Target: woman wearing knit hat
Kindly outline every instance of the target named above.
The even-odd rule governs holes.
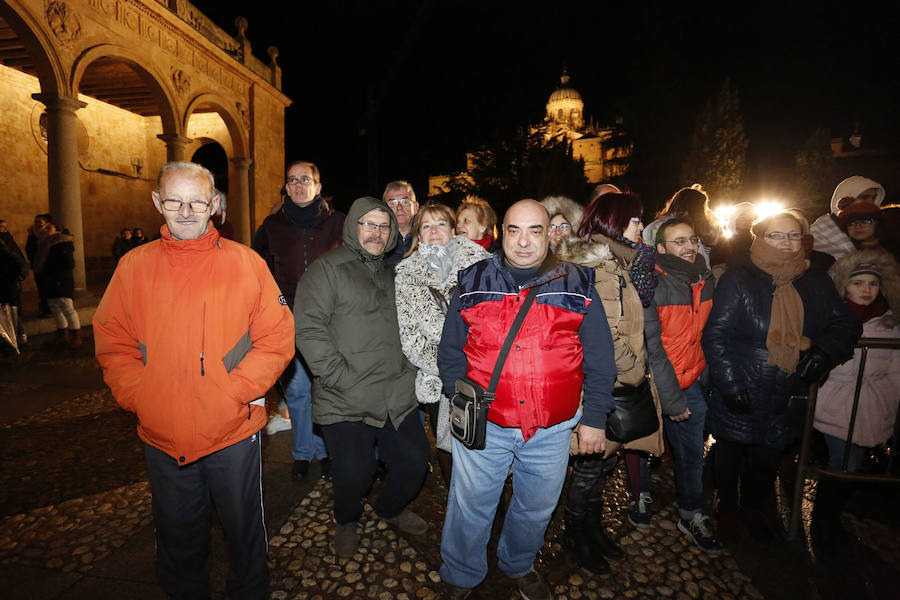
[[[849,306],[863,321],[863,338],[900,338],[896,314],[891,310],[900,307],[900,267],[888,252],[876,249],[857,252],[843,258],[828,271]],[[893,434],[900,398],[900,350],[873,349],[868,351],[861,385],[857,415],[852,435],[847,471],[859,471],[869,448],[883,443]],[[849,423],[862,350],[855,350],[854,359],[835,368],[818,392],[814,427],[824,434],[829,453],[827,469],[836,471],[841,469],[848,437]],[[839,482],[822,479],[819,484],[813,516],[812,538],[816,544],[834,545],[842,532],[839,522],[840,506],[848,491]]]
[[[841,230],[845,232],[857,249],[872,249],[880,246],[878,235],[878,226],[880,219],[880,209],[878,205],[867,201],[858,201],[840,212],[838,216],[838,223]]]
[[[845,179],[836,186],[830,204],[830,213],[821,216],[811,225],[810,232],[815,240],[815,250],[831,254],[835,259],[839,259],[853,252],[857,249],[847,234],[846,229],[842,231],[838,221],[840,214],[855,203],[860,202],[868,202],[880,207],[885,197],[885,190],[879,183],[862,176],[853,176]]]

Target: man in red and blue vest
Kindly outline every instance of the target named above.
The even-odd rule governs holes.
[[[453,471],[441,544],[442,565],[440,573],[452,597],[465,597],[487,574],[486,550],[500,494],[511,468],[513,477],[513,492],[498,545],[498,566],[515,584],[524,598],[553,598],[545,581],[533,568],[534,558],[543,544],[545,531],[557,504],[566,473],[571,432],[577,426],[580,453],[604,452],[606,417],[615,408],[612,393],[616,370],[611,336],[603,307],[594,287],[594,270],[558,260],[549,253],[549,214],[535,200],[523,200],[510,207],[503,220],[503,251],[462,271],[444,326],[437,357],[445,394],[452,395],[456,379],[467,377],[486,388],[508,331],[531,288],[538,287],[538,293],[508,354],[488,416],[486,448],[472,451],[453,438]],[[578,411],[583,388],[583,410]]]
[[[657,229],[655,242],[658,254],[656,264],[658,282],[652,304],[644,309],[646,347],[653,377],[659,393],[664,429],[673,458],[679,514],[678,529],[706,553],[715,554],[721,551],[720,545],[708,527],[708,517],[702,513],[702,481],[707,403],[703,384],[706,378],[706,363],[701,344],[702,333],[711,309],[715,279],[699,249],[699,239],[690,223],[683,219],[675,218],[666,221]]]

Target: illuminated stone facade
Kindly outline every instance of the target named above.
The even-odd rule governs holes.
[[[228,214],[238,241],[249,243],[251,232],[268,215],[272,197],[278,197],[284,176],[284,110],[292,102],[281,93],[281,73],[275,48],[270,48],[268,65],[253,56],[246,35],[247,21],[237,19],[238,36],[227,35],[186,0],[5,0],[0,6],[0,130],[5,147],[0,156],[0,218],[7,220],[18,242],[24,246],[27,227],[36,213],[48,212],[73,233],[76,243],[76,288],[85,286],[85,257],[106,257],[121,227],[142,227],[150,238],[163,221],[149,200],[157,171],[167,160],[190,160],[197,148],[212,142],[220,144],[228,159]]]
[[[585,122],[583,101],[578,91],[568,85],[570,79],[565,70],[560,79],[560,85],[550,96],[546,105],[546,114],[543,122],[536,129],[542,131],[547,139],[567,139],[571,145],[574,158],[584,160],[584,172],[586,180],[591,183],[599,183],[624,174],[627,167],[620,162],[610,163],[609,159],[626,157],[632,152],[630,148],[613,147],[608,143],[613,133],[612,129],[598,127],[594,122]],[[429,176],[429,197],[449,192],[450,175]],[[471,170],[472,154],[467,154],[467,172]],[[466,178],[466,172],[461,175]]]

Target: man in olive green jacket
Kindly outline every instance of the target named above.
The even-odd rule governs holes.
[[[321,427],[332,463],[335,517],[338,524],[334,539],[335,552],[340,556],[353,556],[359,545],[357,525],[363,511],[362,498],[370,488],[376,468],[375,446],[389,469],[385,485],[374,507],[377,515],[407,533],[422,534],[427,528],[425,521],[404,507],[418,494],[426,475],[429,447],[418,413],[414,387],[415,371],[401,350],[395,302],[393,272],[384,266],[383,255],[394,247],[399,232],[395,215],[383,201],[368,196],[355,200],[343,225],[342,245],[313,262],[298,283],[294,306],[297,346],[314,377],[312,392],[312,420]]]

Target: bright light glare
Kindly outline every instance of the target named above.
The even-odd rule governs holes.
[[[765,200],[755,204],[754,210],[758,218],[762,219],[780,212],[785,208],[781,202],[772,200]]]
[[[729,226],[729,219],[736,209],[734,205],[719,205],[718,207],[712,210],[713,215],[715,218],[718,226],[721,230],[722,234],[725,238],[730,238],[734,233]]]

